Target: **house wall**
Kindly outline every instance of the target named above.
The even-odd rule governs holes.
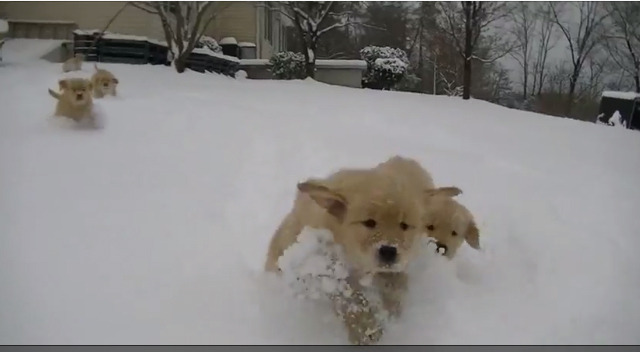
[[[362,88],[362,80],[364,71],[356,68],[343,68],[321,67],[316,70],[315,79],[320,82],[335,85],[356,88]]]
[[[126,2],[71,1],[67,2],[28,2],[10,1],[1,3],[0,12],[9,20],[36,21],[66,21],[75,22],[80,29],[102,29],[113,16]],[[159,20],[156,16],[146,13],[131,6],[127,7],[109,27],[109,31],[117,33],[145,36],[155,39],[163,39],[164,37]]]
[[[41,1],[31,2],[9,1],[0,3],[0,15],[10,20],[38,22],[45,21],[72,22],[65,24],[14,24],[15,32],[24,37],[42,38],[61,37],[57,34],[53,35],[48,32],[62,32],[69,33],[75,28],[88,30],[95,29],[102,30],[111,18],[124,6],[126,2],[103,2],[83,1],[53,2]],[[257,58],[270,58],[273,52],[284,50],[286,46],[285,40],[283,15],[276,11],[266,11],[265,2],[252,2],[244,1],[236,2],[214,2],[213,10],[218,9],[219,13],[204,33],[218,40],[227,37],[234,37],[239,42],[249,42],[257,44]],[[164,35],[158,17],[128,5],[109,27],[110,32],[122,34],[145,36],[153,39],[164,40]],[[269,2],[268,7],[278,7],[278,2]]]
[[[257,10],[254,2],[216,2],[214,10],[217,8],[221,9],[216,17],[206,31],[205,34],[212,37],[218,41],[225,37],[234,37],[239,42],[249,42],[257,44],[256,39]]]
[[[286,20],[285,16],[276,10],[272,10],[273,8],[277,8],[282,5],[277,2],[261,2],[259,7],[257,7],[258,25],[259,39],[260,43],[258,47],[259,54],[258,58],[264,59],[268,59],[275,53],[282,51],[287,50],[286,35],[285,28],[288,22]]]
[[[362,79],[367,67],[365,61],[361,60],[317,60],[316,65],[315,80],[321,82],[333,85],[357,88],[362,88]],[[275,79],[269,69],[269,64],[268,59],[259,59],[255,60],[240,60],[240,69],[247,72],[247,78],[252,79]]]

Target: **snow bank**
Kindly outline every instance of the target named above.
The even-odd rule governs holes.
[[[436,184],[459,186],[465,193],[458,198],[475,216],[480,232],[482,252],[463,245],[453,261],[437,255],[423,255],[410,267],[410,284],[404,316],[389,324],[382,344],[640,344],[640,292],[639,219],[640,195],[636,177],[640,172],[640,140],[636,131],[602,128],[593,124],[508,109],[477,100],[346,88],[300,81],[238,80],[189,72],[178,74],[170,66],[99,64],[122,78],[117,99],[99,100],[106,124],[102,130],[73,130],[49,124],[55,103],[45,90],[57,87],[61,65],[27,60],[0,67],[0,84],[9,87],[0,96],[0,344],[343,344],[347,335],[323,300],[291,299],[289,283],[262,272],[269,238],[291,206],[297,182],[346,166],[367,168],[396,153],[416,158],[433,174]]]
[[[608,122],[609,125],[613,126],[617,126],[621,127],[626,128],[626,124],[624,122],[622,118],[622,116],[618,110],[616,110],[609,119]]]
[[[3,62],[10,63],[17,63],[32,62],[40,60],[44,56],[62,45],[66,41],[60,40],[38,39],[7,39],[2,48]]]
[[[344,263],[344,255],[341,248],[333,242],[333,235],[329,230],[304,228],[296,243],[286,250],[278,262],[284,281],[288,284],[295,294],[314,299],[322,299],[334,294],[342,294],[349,289],[346,279],[348,275],[348,269]]]
[[[246,71],[242,70],[238,70],[235,74],[235,78],[238,79],[247,79],[248,77],[248,75]]]

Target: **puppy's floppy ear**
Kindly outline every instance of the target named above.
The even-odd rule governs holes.
[[[68,84],[67,80],[62,79],[64,80],[59,80],[58,85],[59,83],[59,89],[62,90],[66,89],[68,88]]]
[[[452,197],[462,194],[462,190],[457,187],[453,186],[449,186],[451,187],[441,187],[425,191],[425,194],[429,197],[435,196],[438,195],[442,195]]]
[[[469,224],[467,230],[465,234],[465,240],[472,248],[476,249],[480,249],[479,236],[479,231],[474,221],[472,220]]]
[[[343,196],[327,187],[320,182],[315,180],[308,180],[297,185],[298,190],[302,193],[309,195],[318,205],[327,210],[327,212],[335,217],[340,221],[342,221],[346,212],[347,206],[347,201]]]

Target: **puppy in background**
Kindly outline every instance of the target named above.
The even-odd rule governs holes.
[[[107,95],[116,96],[116,89],[119,82],[117,78],[109,71],[104,69],[99,69],[95,63],[94,67],[96,71],[91,78],[91,82],[93,86],[93,94],[94,98],[102,98]]]
[[[436,240],[437,251],[450,259],[454,257],[457,251],[464,242],[476,249],[480,249],[479,236],[479,231],[470,210],[452,198],[460,193],[452,192],[445,194],[442,192],[429,192],[429,196],[430,200],[426,203],[425,212],[423,216],[423,221],[427,234]]]
[[[92,84],[89,80],[80,78],[71,78],[58,81],[59,85],[60,93],[55,92],[50,89],[48,90],[50,95],[57,100],[55,115],[69,118],[77,122],[87,119],[93,118]]]
[[[395,156],[377,166],[380,170],[397,174],[414,187],[415,192],[425,192],[424,212],[422,220],[425,227],[424,229],[429,236],[436,239],[438,252],[451,259],[465,240],[473,249],[479,249],[479,231],[469,210],[452,198],[462,193],[458,187],[444,187],[436,188],[432,176],[416,160]]]
[[[82,64],[84,60],[84,55],[79,53],[77,53],[71,58],[67,60],[63,63],[63,72],[80,71],[82,68]]]

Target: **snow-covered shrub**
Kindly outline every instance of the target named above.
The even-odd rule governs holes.
[[[269,60],[270,66],[270,70],[276,79],[284,79],[288,80],[293,79],[305,79],[305,61],[304,54],[287,51],[274,54]]]
[[[407,73],[400,82],[396,84],[395,88],[400,91],[413,92],[420,92],[421,85],[422,79],[413,73]]]
[[[221,47],[215,39],[211,37],[203,35],[196,46],[198,48],[207,48],[216,53],[222,53],[222,49]]]
[[[401,49],[388,47],[368,46],[360,51],[361,58],[367,62],[367,71],[363,79],[363,86],[368,88],[379,89],[385,89],[389,90],[401,81],[407,73],[409,65],[409,61],[405,52]]]

